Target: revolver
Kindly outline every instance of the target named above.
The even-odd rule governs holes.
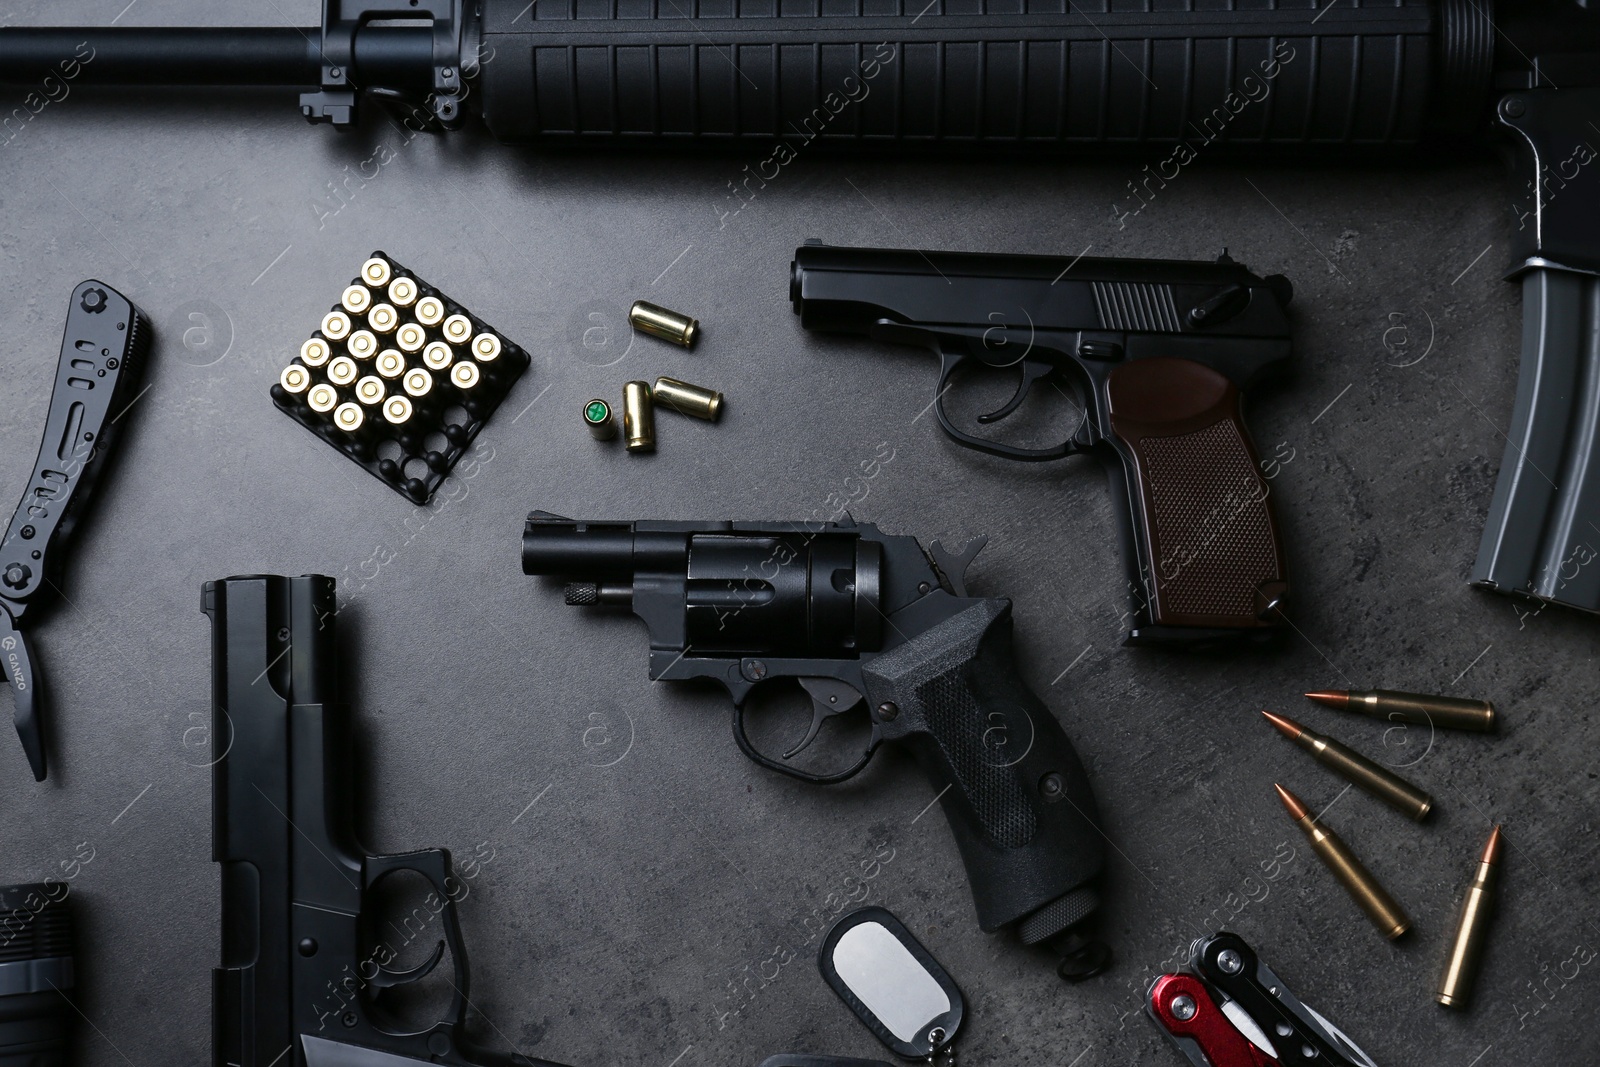
[[[201,607],[212,621],[213,780],[213,857],[221,866],[222,965],[213,972],[213,1067],[401,1067],[412,1064],[449,1064],[458,1067],[561,1067],[549,1061],[483,1049],[465,1033],[470,994],[468,962],[455,905],[468,891],[444,848],[389,855],[370,854],[354,840],[350,707],[339,701],[335,582],[331,577],[250,575],[206,582]],[[380,993],[425,979],[445,957],[447,947],[453,970],[446,1018],[419,1030],[387,1010]],[[424,901],[395,923],[376,913],[374,894],[387,879],[404,871],[423,877],[431,887]],[[412,967],[397,962],[412,939],[434,948]]]
[[[524,573],[571,578],[566,604],[629,606],[649,627],[651,680],[714,679],[732,695],[734,738],[743,754],[764,768],[813,784],[842,783],[862,770],[885,741],[910,750],[936,792],[964,863],[980,926],[987,932],[1013,927],[1024,945],[1046,944],[1063,955],[1057,971],[1071,981],[1099,972],[1109,963],[1109,950],[1083,930],[1097,908],[1104,847],[1094,798],[1081,762],[1051,712],[1017,675],[1013,657],[1011,603],[1008,599],[968,596],[964,573],[986,538],[952,554],[935,541],[926,552],[914,537],[883,534],[873,525],[844,522],[588,522],[534,511],[526,522],[522,550]],[[798,743],[775,748],[766,732],[782,737],[785,721],[763,719],[750,698],[781,680],[795,682],[808,698],[807,717],[787,721]],[[798,759],[823,736],[823,726],[859,708],[865,711],[859,756],[848,737],[837,748],[838,767],[825,771]]]
[[[1106,465],[1133,604],[1128,644],[1186,644],[1272,638],[1281,628],[1288,581],[1266,471],[1278,469],[1261,461],[1242,418],[1243,395],[1264,373],[1286,363],[1293,352],[1287,313],[1293,287],[1281,274],[1260,278],[1223,253],[1214,263],[979,254],[835,247],[809,242],[796,250],[791,270],[791,300],[804,329],[865,335],[875,340],[930,348],[941,361],[932,407],[943,430],[963,447],[1015,461],[1048,461],[1083,452],[1094,452]],[[1023,447],[963,430],[946,406],[949,392],[964,371],[1017,368],[1019,383],[1009,402],[976,420],[989,425],[1014,414],[1037,383],[1063,381],[1076,395],[1084,414],[1068,438],[1051,447]]]

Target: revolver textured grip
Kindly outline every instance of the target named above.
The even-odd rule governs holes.
[[[1281,543],[1270,499],[1270,491],[1242,417],[1239,390],[1227,377],[1195,361],[1152,357],[1125,363],[1112,374],[1107,385],[1109,420],[1125,464],[1137,584],[1142,589],[1141,622],[1129,639],[1135,641],[1181,636],[1181,628],[1202,631],[1269,629],[1282,625],[1279,610],[1288,589]]]
[[[1011,602],[986,599],[874,660],[865,672],[869,698],[878,711],[883,737],[910,747],[939,798],[965,864],[981,927],[990,931],[1018,922],[1024,941],[1042,941],[1091,914],[1097,903],[1094,887],[1103,863],[1103,842],[1095,804],[1082,764],[1051,712],[1018,678],[1012,656]],[[884,706],[893,705],[892,717],[885,717]]]

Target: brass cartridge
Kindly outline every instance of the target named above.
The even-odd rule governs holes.
[[[698,320],[645,301],[640,300],[633,304],[629,313],[630,324],[638,331],[687,348],[692,347],[698,338],[700,330]]]
[[[649,452],[655,449],[655,439],[652,398],[650,386],[642,381],[629,381],[624,385],[623,425],[627,452]]]
[[[658,377],[652,389],[652,393],[655,403],[683,414],[709,421],[718,421],[723,405],[723,396],[720,392],[668,377]]]
[[[1361,863],[1337,834],[1315,823],[1308,809],[1291,793],[1280,785],[1274,785],[1279,797],[1291,816],[1306,835],[1313,850],[1380,932],[1390,940],[1399,939],[1410,927],[1410,919],[1372,874]]]
[[[1498,824],[1493,829],[1480,856],[1473,878],[1467,889],[1457,927],[1449,949],[1436,998],[1440,1005],[1455,1008],[1467,1007],[1479,969],[1490,921],[1495,911],[1502,837]]]
[[[1287,737],[1319,763],[1366,792],[1418,821],[1425,819],[1434,807],[1431,795],[1388,769],[1329,737],[1318,734],[1285,717],[1263,711],[1264,716]]]
[[[1494,704],[1488,701],[1384,690],[1346,691],[1333,690],[1305,693],[1306,697],[1323,705],[1391,721],[1477,732],[1493,732],[1498,724]]]

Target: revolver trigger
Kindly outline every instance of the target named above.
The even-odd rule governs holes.
[[[1016,392],[1008,402],[996,411],[978,416],[977,421],[983,424],[993,423],[1004,419],[1016,411],[1021,405],[1034,384],[1040,379],[1049,374],[1053,368],[1050,364],[1038,361],[1026,360],[1022,365],[1020,382]]]
[[[427,976],[442,960],[445,948],[445,942],[439,941],[428,958],[415,967],[401,971],[392,970],[379,966],[368,984],[378,988],[391,988],[416,982]]]
[[[850,710],[863,700],[862,696],[849,684],[830,678],[803,678],[798,681],[813,700],[813,719],[805,736],[799,744],[783,754],[783,758],[787,760],[800,753],[814,741],[827,718]]]
[[[979,553],[986,545],[989,537],[983,536],[968,541],[956,552],[945,549],[940,541],[932,541],[929,546],[929,553],[935,566],[952,593],[963,598],[968,596],[965,581],[965,572]]]

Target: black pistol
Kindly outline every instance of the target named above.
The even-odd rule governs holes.
[[[447,850],[433,848],[397,855],[370,855],[355,842],[352,826],[350,708],[337,701],[336,588],[332,577],[237,576],[204,584],[203,609],[213,622],[213,799],[214,859],[222,865],[222,966],[213,972],[213,1063],[218,1067],[389,1067],[415,1063],[492,1067],[560,1067],[548,1061],[484,1050],[470,1043],[465,1031],[470,976],[455,903],[464,894]],[[419,874],[432,885],[426,901],[405,922],[422,924],[420,937],[439,938],[430,956],[407,970],[392,968],[398,951],[388,930],[377,928],[369,899],[380,881],[403,870]],[[454,971],[447,1017],[422,1031],[409,1032],[382,1011],[380,991],[420,981],[438,965],[448,947]]]
[[[1128,643],[1190,643],[1272,636],[1281,626],[1288,585],[1284,557],[1264,469],[1243,421],[1242,397],[1261,375],[1287,361],[1293,352],[1286,310],[1293,288],[1283,276],[1258,277],[1223,253],[1215,263],[978,254],[837,247],[809,243],[797,249],[791,271],[791,299],[804,329],[865,335],[875,340],[930,348],[941,360],[933,408],[943,430],[964,447],[1013,460],[1045,461],[1091,451],[1106,464],[1133,601]],[[1056,379],[1076,393],[1085,415],[1067,440],[1047,448],[1021,447],[969,432],[957,424],[945,402],[960,373],[981,368],[1015,369],[1021,378],[1011,401],[977,421],[995,423],[1015,413],[1035,384]]]
[[[649,676],[655,680],[711,679],[723,685],[734,699],[733,732],[742,753],[765,768],[814,784],[843,782],[864,768],[881,742],[900,742],[913,753],[938,796],[964,861],[980,925],[986,932],[1013,926],[1024,944],[1047,943],[1062,954],[1061,975],[1076,979],[1104,969],[1109,952],[1076,928],[1096,912],[1104,848],[1096,807],[1083,767],[1052,713],[1018,677],[1013,659],[1011,601],[967,595],[963,573],[983,542],[954,555],[934,543],[926,553],[914,537],[886,535],[870,524],[778,522],[580,522],[534,511],[523,533],[523,572],[570,578],[567,604],[629,606],[649,626]],[[809,698],[809,720],[798,742],[783,751],[752,737],[751,694],[781,679],[797,682]],[[859,756],[845,749],[841,768],[824,774],[795,760],[817,741],[824,726],[857,708],[868,722]]]

